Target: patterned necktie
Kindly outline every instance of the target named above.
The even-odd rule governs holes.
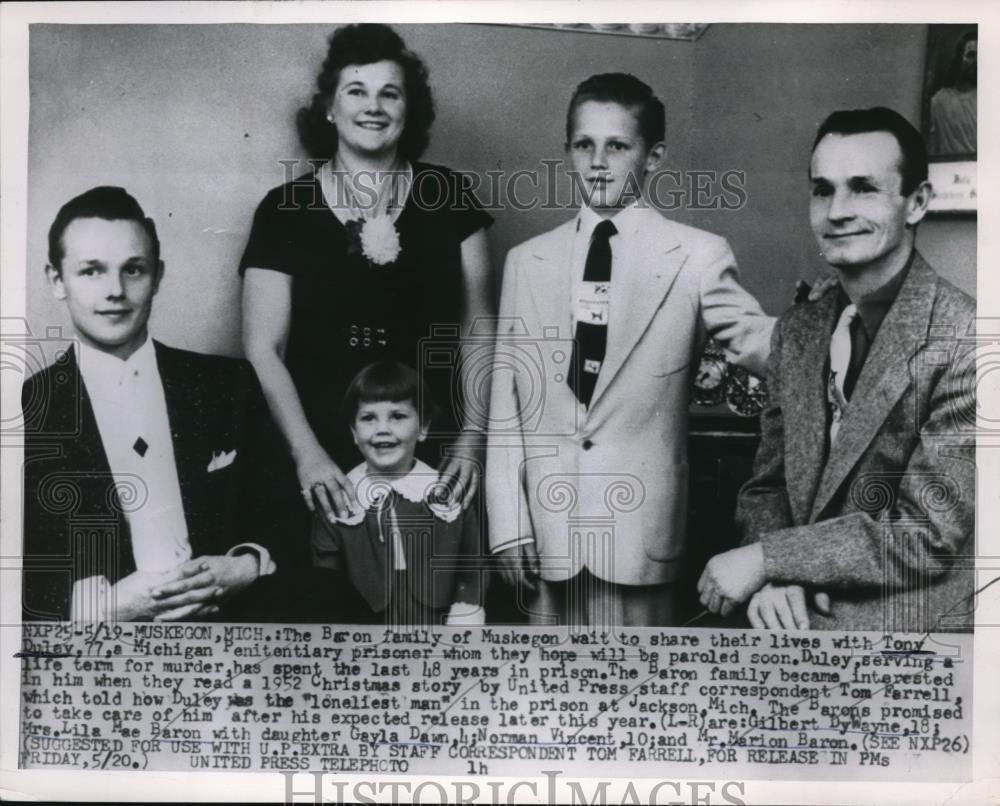
[[[851,333],[852,325],[859,315],[855,304],[849,304],[844,309],[831,338],[830,347],[830,370],[827,387],[829,404],[831,409],[830,440],[832,444],[839,430],[840,424],[848,399],[845,395],[845,382],[851,361],[852,345]]]
[[[618,231],[610,220],[603,220],[594,230],[586,260],[583,281],[583,293],[592,304],[589,308],[589,322],[579,317],[576,325],[575,338],[567,383],[580,402],[589,406],[606,353],[607,337],[608,302],[610,288],[612,256],[609,239]]]

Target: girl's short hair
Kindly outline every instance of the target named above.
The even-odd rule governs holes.
[[[436,407],[425,391],[421,393],[418,373],[411,367],[400,362],[387,360],[370,364],[361,370],[352,380],[346,390],[342,406],[342,414],[349,425],[353,423],[361,404],[386,401],[397,402],[410,401],[419,412],[422,424],[427,424],[431,422],[436,412]]]
[[[319,91],[315,93],[309,106],[300,108],[297,114],[297,123],[300,140],[307,152],[316,159],[330,159],[336,154],[338,143],[337,129],[327,118],[329,105],[338,85],[341,71],[348,65],[365,65],[387,60],[399,64],[404,74],[404,90],[406,97],[406,120],[398,148],[401,155],[411,161],[419,159],[429,144],[429,132],[435,116],[434,104],[428,80],[428,72],[421,59],[406,47],[401,37],[388,25],[367,23],[342,26],[330,36],[328,53],[316,82]]]

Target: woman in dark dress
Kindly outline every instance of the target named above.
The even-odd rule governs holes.
[[[474,321],[488,322],[496,312],[485,228],[492,222],[457,173],[416,161],[426,147],[434,110],[425,67],[389,26],[365,24],[342,27],[333,34],[312,104],[298,112],[299,136],[318,168],[268,193],[258,207],[240,269],[243,278],[243,342],[293,456],[305,505],[330,517],[348,515],[355,499],[344,472],[360,460],[347,425],[337,416],[345,388],[359,370],[377,360],[394,359],[417,368],[430,397],[443,404],[421,458],[439,469],[448,496],[467,505],[478,487],[483,459],[492,343],[489,333],[472,339]]]

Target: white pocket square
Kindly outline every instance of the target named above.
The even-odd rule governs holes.
[[[224,468],[230,465],[235,459],[237,453],[235,449],[228,452],[223,451],[213,452],[212,458],[207,467],[207,472],[213,472]]]

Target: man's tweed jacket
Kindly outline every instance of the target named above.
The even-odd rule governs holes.
[[[830,338],[838,314],[836,293],[828,293],[817,302],[796,305],[783,316],[775,329],[768,375],[772,401],[762,414],[762,437],[753,477],[741,490],[736,518],[745,543],[762,542],[767,579],[774,583],[794,583],[831,594],[832,616],[810,614],[811,625],[818,628],[924,632],[971,629],[975,512],[975,300],[938,276],[917,253],[904,283],[877,333],[832,447],[828,448],[826,381]]]

